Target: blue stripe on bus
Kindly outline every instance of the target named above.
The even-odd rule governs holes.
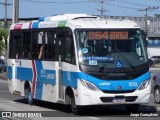
[[[32,28],[38,28],[39,26],[39,22],[33,22],[32,24]]]
[[[10,66],[8,66],[8,78],[11,79],[12,79],[12,67]]]
[[[40,82],[46,84],[50,84],[55,85],[56,83],[56,74],[55,70],[47,70],[44,69],[40,70],[42,71],[38,70],[39,73],[37,73],[39,74],[37,79],[39,83]],[[32,81],[33,73],[32,68],[28,68],[19,67],[15,68],[17,69],[16,77],[14,78],[21,80],[28,81]],[[8,66],[8,78],[11,79],[13,78],[12,71],[13,68],[10,66]],[[39,72],[44,72],[42,73]]]
[[[62,85],[64,86],[68,86],[72,87],[77,88],[77,80],[79,79],[83,79],[87,80],[87,74],[85,74],[81,72],[76,72],[62,71]]]
[[[46,84],[50,84],[55,85],[56,83],[56,74],[55,70],[51,70],[43,69],[42,63],[43,62],[38,60],[34,62],[36,62],[37,81],[35,82],[40,82]],[[17,79],[27,81],[32,81],[33,75],[33,69],[31,68],[19,67],[14,68],[16,69],[16,74],[15,79]],[[8,66],[8,78],[11,79],[13,78],[12,71],[13,67],[12,66]]]
[[[76,88],[77,88],[77,80],[79,79],[83,79],[90,82],[94,84],[101,90],[117,90],[117,87],[120,86],[121,86],[121,90],[134,90],[138,88],[142,82],[148,79],[150,79],[150,72],[148,72],[145,74],[135,79],[131,80],[102,80],[86,74],[81,72],[74,72],[62,71],[62,85],[65,86],[70,86]],[[38,83],[42,83],[43,84],[41,86],[37,86],[38,88],[42,89],[42,86],[44,84],[56,84],[56,74],[55,70],[44,70],[42,67],[42,63],[40,62],[41,63],[36,62],[37,72],[38,73],[37,80]],[[17,68],[18,71],[21,70],[23,71],[21,75],[17,75],[17,77],[20,77],[15,79],[23,79],[27,80],[25,79],[27,76],[30,81],[32,74],[33,76],[32,69],[22,68]],[[11,80],[12,76],[12,67],[9,66],[8,69],[8,76]],[[43,91],[39,90],[35,92],[38,93],[43,93],[41,92]],[[40,97],[41,96],[37,97],[40,98]]]
[[[136,90],[140,85],[143,81],[150,79],[150,72],[147,72],[147,73],[135,79],[131,80],[102,80],[95,78],[91,76],[88,76],[88,81],[92,82],[93,83],[101,90],[119,90],[117,89],[119,85],[120,87],[121,85],[121,90]]]
[[[17,77],[15,78],[22,80],[26,80],[31,82],[33,77],[33,73],[31,68],[29,68],[17,67]]]
[[[62,85],[67,86],[73,87],[77,88],[77,79],[79,74],[75,72],[76,73],[72,72],[67,72],[69,71],[65,72],[67,71],[62,71]]]
[[[131,80],[103,80],[93,77],[81,72],[72,72],[64,71],[62,72],[63,78],[62,76],[63,80],[63,85],[65,86],[69,86],[77,88],[77,79],[82,79],[90,82],[94,84],[101,90],[117,90],[118,86],[121,86],[121,90],[135,90],[139,87],[142,82],[148,79],[150,79],[150,72],[148,72],[145,74],[135,79]]]
[[[43,73],[42,61],[38,61],[40,60],[36,61],[35,60],[36,67],[37,77],[37,81],[35,82],[43,82],[43,80],[41,76],[41,73]]]
[[[42,85],[43,81],[43,80],[41,76],[43,75],[40,73],[43,73],[42,61],[37,60],[36,62],[35,60],[36,68],[37,76],[36,85],[36,89],[35,98],[41,100],[42,99],[42,95],[43,83]]]
[[[35,98],[41,100],[42,98],[43,88],[43,84],[39,82],[37,82],[36,85],[36,89]]]
[[[47,17],[41,17],[37,20],[40,22],[41,21],[45,21],[43,20]]]

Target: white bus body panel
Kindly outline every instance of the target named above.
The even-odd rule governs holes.
[[[98,92],[90,90],[82,85],[79,79],[78,81],[78,98],[77,96],[76,101],[77,105],[85,106],[86,105],[98,105],[111,104],[109,105],[116,104],[142,104],[140,103],[144,104],[149,102],[151,94],[151,85],[147,85],[149,86],[143,90],[136,90],[135,92],[131,93],[115,94],[106,94],[101,91],[98,91]],[[102,102],[100,98],[103,97],[114,97],[116,96],[126,96],[124,97],[131,96],[138,96],[136,100],[137,101],[131,102],[120,103],[106,102]]]

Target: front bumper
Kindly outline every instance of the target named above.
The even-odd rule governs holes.
[[[151,94],[151,84],[147,85],[149,86],[144,89],[142,90],[135,90],[134,92],[128,93],[118,93],[114,94],[110,93],[105,93],[101,91],[96,92],[88,89],[89,88],[84,87],[80,82],[79,80],[78,83],[78,95],[75,100],[76,100],[76,104],[81,106],[92,105],[105,105],[109,104],[107,105],[122,104],[145,104],[149,102]],[[117,99],[117,102],[115,102],[115,99]],[[125,98],[125,102],[124,100]]]

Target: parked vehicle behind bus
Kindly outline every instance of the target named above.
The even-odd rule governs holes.
[[[113,104],[126,106],[127,110],[134,112],[138,110],[139,104],[148,103],[151,92],[151,87],[149,65],[146,46],[143,32],[136,23],[128,20],[106,20],[98,18],[99,17],[83,14],[67,14],[63,15],[53,16],[41,18],[39,20],[26,23],[17,23],[12,25],[10,29],[8,64],[8,73],[9,89],[11,93],[15,93],[24,96],[28,99],[28,103],[32,104],[35,99],[57,103],[69,104],[74,114],[78,114],[81,112],[81,108],[89,105],[108,105]],[[42,55],[39,60],[40,47],[43,48]]]
[[[4,59],[0,59],[0,74],[2,71],[6,72],[7,68],[6,63]]]
[[[155,63],[153,64],[160,63],[160,56],[152,56],[150,59]]]
[[[153,86],[152,89],[153,87],[153,92],[155,103],[160,104],[160,73],[158,73],[154,75],[153,78]]]

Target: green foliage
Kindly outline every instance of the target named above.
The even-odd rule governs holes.
[[[3,55],[3,53],[6,49],[7,41],[8,34],[6,30],[4,29],[0,29],[0,55]],[[4,36],[5,43],[2,41],[3,39]]]
[[[6,49],[6,45],[5,44],[1,39],[0,44],[0,55],[2,55],[4,50]]]
[[[8,34],[6,30],[4,29],[0,29],[0,40],[2,40],[3,35],[5,40],[6,42],[7,40]]]

